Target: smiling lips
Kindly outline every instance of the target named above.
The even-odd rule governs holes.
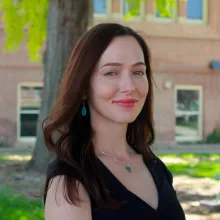
[[[135,99],[121,99],[123,100],[118,100],[113,102],[115,103],[122,107],[127,108],[131,108],[135,106],[135,103],[138,101]]]

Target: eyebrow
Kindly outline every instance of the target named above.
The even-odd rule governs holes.
[[[101,68],[107,66],[123,66],[123,64],[115,62],[109,62],[111,63],[107,63],[102,66],[101,67]],[[147,65],[143,62],[138,62],[134,64],[133,63],[132,67],[137,66],[141,66],[139,65],[145,66]]]

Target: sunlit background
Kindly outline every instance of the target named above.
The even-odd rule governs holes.
[[[155,82],[154,89],[154,111],[156,139],[153,149],[163,160],[174,175],[174,186],[188,219],[199,220],[220,219],[220,103],[220,0],[169,0],[165,1],[147,0],[93,0],[93,22],[89,22],[88,29],[93,25],[104,22],[115,22],[127,25],[140,32],[150,47],[152,58],[152,69]],[[26,171],[26,163],[30,160],[37,141],[37,127],[45,90],[44,85],[44,73],[43,62],[30,62],[30,48],[32,44],[26,44],[28,39],[27,35],[16,37],[17,27],[23,22],[18,19],[13,20],[14,27],[7,27],[7,20],[4,16],[4,9],[10,11],[11,15],[20,8],[13,7],[22,2],[9,0],[7,7],[0,2],[0,16],[5,19],[0,23],[0,106],[0,220],[10,220],[43,219],[43,207],[42,198],[37,197],[42,191],[45,174],[34,169]],[[22,38],[17,50],[12,52],[5,52],[5,44],[13,41],[13,36],[9,40],[7,31],[15,29],[14,38]],[[46,46],[44,41],[40,51],[41,55]],[[50,2],[50,0],[39,0],[39,4],[45,5],[41,2]],[[24,27],[28,30],[28,25]]]

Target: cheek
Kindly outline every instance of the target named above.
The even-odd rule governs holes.
[[[136,86],[137,90],[137,91],[139,94],[141,98],[146,98],[148,93],[149,87],[148,82],[147,80],[144,80],[142,81],[137,82]]]
[[[115,84],[107,82],[103,80],[99,80],[97,79],[92,81],[91,92],[92,97],[90,97],[94,100],[101,100],[110,101],[117,91],[117,86]]]

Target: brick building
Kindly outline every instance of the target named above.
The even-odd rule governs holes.
[[[220,124],[220,68],[215,68],[220,60],[220,14],[218,11],[220,4],[219,0],[176,0],[176,10],[170,9],[171,18],[162,16],[156,11],[152,0],[148,0],[140,3],[139,12],[132,15],[129,21],[124,19],[124,16],[132,5],[127,5],[125,0],[94,0],[94,6],[95,24],[103,22],[118,22],[129,26],[142,33],[151,49],[153,70],[154,78],[156,83],[155,90],[155,110],[156,138],[157,142],[172,143],[183,141],[203,141],[212,130]],[[30,63],[28,57],[25,45],[22,45],[17,53],[9,54],[3,54],[3,47],[5,36],[2,25],[0,31],[0,43],[1,47],[0,56],[0,130],[0,139],[12,145],[19,146],[25,143],[34,143],[36,132],[35,127],[39,110],[42,88],[43,71],[41,65]]]

